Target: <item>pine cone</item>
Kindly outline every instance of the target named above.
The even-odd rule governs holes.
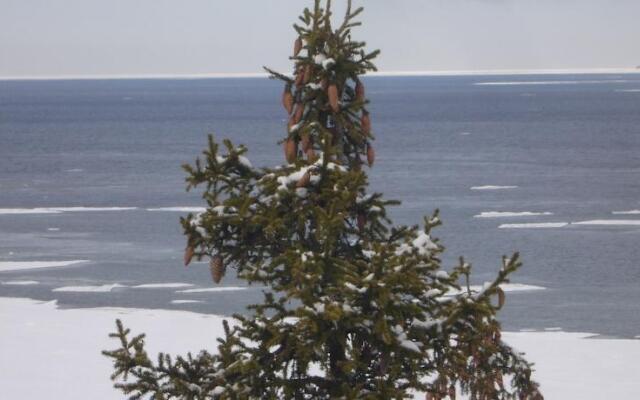
[[[303,134],[301,138],[301,147],[303,152],[307,153],[307,152],[311,146],[311,139],[309,134]]]
[[[300,65],[296,71],[295,82],[296,87],[299,88],[303,86],[304,80],[304,66]]]
[[[297,38],[294,43],[294,48],[293,53],[294,57],[298,55],[301,50],[303,45],[302,40],[301,38]]]
[[[195,249],[191,246],[187,246],[184,253],[184,265],[187,266],[189,265],[194,255],[195,251]]]
[[[284,107],[288,114],[292,114],[291,113],[293,109],[293,96],[291,92],[291,88],[290,84],[287,84],[283,93],[282,98],[282,103]]]
[[[367,111],[363,111],[361,118],[361,127],[362,133],[365,137],[370,135],[371,128],[371,123],[369,114]]]
[[[369,167],[372,167],[375,161],[375,151],[372,145],[368,143],[367,148],[367,160]]]
[[[359,154],[356,154],[355,158],[352,164],[353,171],[359,172],[360,170],[361,172],[362,161],[360,158]]]
[[[313,148],[311,147],[310,146],[306,152],[305,150],[305,153],[309,162],[313,163],[317,161],[317,157],[315,152]]]
[[[304,84],[310,83],[313,72],[312,66],[310,65],[306,65],[304,69],[304,76],[303,80]]]
[[[505,302],[505,295],[504,291],[500,288],[497,289],[498,299],[498,307],[496,308],[500,309],[504,306]]]
[[[226,269],[224,265],[222,257],[217,255],[212,257],[209,264],[211,275],[213,282],[217,284],[221,281],[223,276],[225,275]]]
[[[362,213],[358,213],[357,216],[357,225],[359,230],[362,231],[365,229],[366,224],[367,220],[365,215]]]
[[[356,83],[355,89],[356,99],[360,101],[364,101],[365,99],[365,88],[363,83],[358,79]]]
[[[330,84],[327,90],[328,100],[329,98],[329,104],[332,110],[336,113],[339,111],[339,107],[338,90],[337,86],[334,84]]]
[[[305,174],[300,178],[296,184],[297,189],[298,188],[302,188],[307,186],[310,182],[310,176],[309,172],[305,172]]]
[[[285,157],[288,163],[294,163],[297,157],[297,144],[291,137],[284,142],[284,149]]]
[[[450,400],[456,400],[456,389],[455,385],[451,385],[448,390],[448,393]]]
[[[302,119],[303,114],[304,112],[304,108],[303,104],[299,103],[296,103],[294,115],[294,118],[295,124],[299,123]]]

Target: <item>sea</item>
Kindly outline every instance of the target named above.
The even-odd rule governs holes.
[[[368,172],[372,190],[403,203],[389,210],[396,224],[417,224],[438,208],[444,224],[433,233],[446,248],[441,263],[450,270],[462,255],[473,267],[473,283],[480,285],[496,276],[504,257],[519,251],[524,266],[512,276],[505,307],[498,314],[505,330],[558,330],[593,333],[605,337],[631,338],[640,335],[640,74],[499,75],[388,77],[365,77],[378,159]],[[182,262],[185,241],[178,218],[205,205],[198,191],[186,192],[183,163],[192,163],[206,146],[208,133],[247,146],[253,166],[275,166],[284,162],[279,140],[285,135],[286,117],[280,103],[281,83],[263,78],[236,79],[147,79],[0,81],[0,296],[56,301],[60,308],[123,307],[178,310],[227,315],[244,312],[246,305],[260,301],[264,287],[245,287],[231,269],[220,285],[213,285],[205,261],[185,268]]]

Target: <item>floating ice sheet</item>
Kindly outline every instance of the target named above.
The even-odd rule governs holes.
[[[524,223],[502,224],[498,227],[501,229],[535,229],[556,228],[561,228],[570,224],[566,222],[548,222],[546,223]]]
[[[508,185],[503,186],[495,185],[485,185],[483,186],[474,186],[469,189],[472,190],[501,190],[514,189],[518,188],[518,186]]]
[[[25,270],[50,268],[63,267],[77,264],[82,263],[89,262],[89,260],[72,260],[68,261],[0,261],[0,272]]]
[[[119,284],[105,284],[107,285],[93,286],[70,286],[57,288],[52,290],[54,292],[72,292],[103,293],[110,292],[116,288],[122,288],[126,286]]]
[[[489,212],[482,212],[474,216],[476,218],[494,218],[517,217],[541,216],[554,215],[550,212],[532,212],[528,211],[522,212],[499,212],[491,211]]]

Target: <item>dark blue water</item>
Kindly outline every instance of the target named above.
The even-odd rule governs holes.
[[[419,223],[422,215],[440,207],[445,225],[436,232],[447,249],[443,262],[450,267],[461,254],[474,264],[477,283],[493,277],[503,255],[520,250],[525,264],[512,282],[543,286],[546,290],[509,294],[501,319],[507,329],[560,327],[572,331],[585,331],[626,337],[640,335],[640,226],[574,225],[548,229],[499,229],[500,224],[603,220],[640,220],[640,215],[615,215],[611,212],[640,209],[640,75],[510,76],[367,78],[378,158],[370,177],[373,188],[404,203],[392,212],[398,223]],[[211,282],[205,264],[181,267],[183,240],[176,212],[150,212],[146,208],[201,205],[197,193],[185,193],[181,163],[191,162],[204,147],[208,132],[248,145],[253,164],[273,166],[282,162],[281,148],[275,143],[284,135],[284,113],[279,104],[280,84],[264,79],[210,79],[206,80],[148,80],[0,82],[0,209],[46,207],[138,207],[134,210],[22,215],[0,214],[0,261],[91,260],[87,264],[39,270],[0,272],[0,281],[35,280],[40,284],[27,286],[0,285],[0,296],[58,299],[63,307],[117,306],[180,309],[228,314],[259,298],[260,288],[234,292],[178,294],[175,289],[133,289],[125,287],[105,293],[52,292],[55,287],[118,284],[129,286],[146,283],[185,282],[208,288]],[[554,215],[502,218],[473,218],[483,211],[548,212]],[[469,188],[484,185],[510,185],[517,189],[478,191]],[[479,85],[475,83],[517,81],[539,84]],[[195,304],[170,304],[173,299],[202,300]],[[241,284],[229,275],[223,285]]]

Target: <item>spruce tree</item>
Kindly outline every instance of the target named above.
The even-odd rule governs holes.
[[[240,278],[265,287],[263,303],[252,305],[244,315],[234,315],[232,323],[226,323],[217,350],[174,359],[162,353],[155,364],[144,350],[144,335],[132,337],[119,320],[113,337],[120,339],[120,349],[103,352],[114,361],[116,386],[134,399],[148,397],[156,399],[410,399],[419,391],[429,399],[455,398],[457,391],[472,399],[543,399],[531,377],[531,365],[501,340],[496,313],[504,304],[504,294],[500,287],[521,264],[517,254],[503,260],[495,279],[476,292],[469,287],[471,266],[462,259],[448,272],[441,267],[442,244],[432,236],[432,229],[441,224],[437,211],[424,219],[422,226],[393,226],[386,208],[399,203],[369,192],[365,165],[374,165],[373,135],[364,86],[359,76],[376,69],[372,62],[379,51],[365,52],[363,42],[353,40],[350,32],[363,8],[352,9],[350,0],[342,24],[333,27],[330,1],[316,0],[313,8],[305,9],[296,28],[293,77],[267,70],[284,84],[282,103],[289,117],[287,133],[282,142],[286,164],[275,168],[255,169],[246,157],[247,149],[225,140],[223,148],[211,136],[203,158],[186,167],[188,188],[202,187],[207,211],[181,219],[187,239],[185,265],[193,258],[209,258],[213,281],[220,282],[227,268],[234,268]]]

